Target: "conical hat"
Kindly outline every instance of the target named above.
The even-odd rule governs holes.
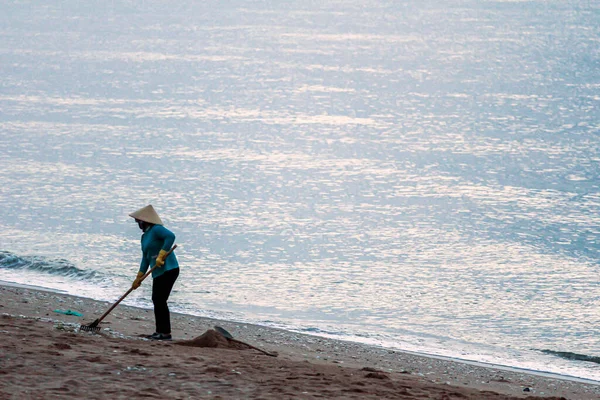
[[[142,208],[128,215],[138,220],[157,225],[164,225],[157,213],[154,209],[152,205],[147,206]]]

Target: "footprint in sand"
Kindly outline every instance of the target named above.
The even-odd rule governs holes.
[[[135,348],[129,351],[130,354],[134,354],[142,356],[151,356],[152,354],[139,349],[135,349]]]
[[[65,381],[61,384],[64,386],[75,388],[79,387],[81,384],[81,383],[73,379],[70,379]]]
[[[106,361],[103,357],[97,356],[93,356],[95,357],[82,357],[81,359],[85,361],[87,361],[91,363],[102,363],[102,364],[106,363]]]
[[[72,348],[69,344],[65,343],[55,343],[51,346],[53,347],[62,350],[67,350]]]
[[[230,371],[227,369],[222,367],[216,366],[210,366],[206,368],[205,368],[203,372],[208,373],[215,373],[219,374],[223,373],[227,373]]]

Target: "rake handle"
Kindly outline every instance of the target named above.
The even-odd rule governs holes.
[[[98,322],[94,321],[95,326],[96,325],[102,321],[114,308],[134,290],[133,285],[129,290],[110,307],[97,321]],[[140,283],[154,271],[157,267],[156,263],[145,275],[141,278]],[[167,253],[165,257],[165,260],[177,247],[176,243]]]
[[[242,341],[232,338],[226,338],[227,340],[245,345],[262,353],[268,356],[275,357],[279,356],[278,355],[278,354],[269,352],[254,346]]]

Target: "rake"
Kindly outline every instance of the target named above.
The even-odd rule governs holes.
[[[96,333],[100,330],[99,324],[114,308],[134,290],[133,285],[121,298],[120,298],[99,318],[87,325],[81,325],[79,330]],[[153,265],[155,266],[149,270],[146,274],[141,277],[140,283],[154,271],[157,267],[157,265]],[[173,252],[177,247],[177,245],[175,245],[166,253],[165,258]]]

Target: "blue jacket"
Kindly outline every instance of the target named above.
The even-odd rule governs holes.
[[[157,256],[161,249],[169,252],[175,241],[175,236],[171,231],[160,225],[153,225],[142,235],[141,240],[142,258],[139,271],[145,274],[150,266],[153,267]],[[173,252],[167,257],[163,266],[154,270],[152,274],[153,279],[161,275],[166,271],[179,268],[178,260]]]

